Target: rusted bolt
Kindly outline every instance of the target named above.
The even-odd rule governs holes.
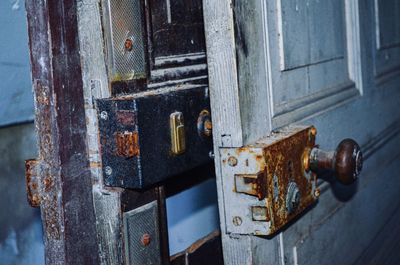
[[[100,118],[104,120],[107,120],[108,118],[108,113],[106,111],[102,111],[100,114]]]
[[[237,158],[232,156],[228,158],[228,164],[232,167],[236,166],[238,162]]]
[[[141,238],[141,242],[143,246],[148,246],[150,244],[151,240],[151,236],[147,233],[143,234]]]
[[[212,134],[212,126],[211,115],[209,111],[207,110],[202,110],[199,115],[197,120],[197,124],[198,134],[203,137],[210,137]]]
[[[316,137],[317,133],[317,129],[315,127],[311,127],[313,128],[310,128],[309,135],[309,140],[310,142]]]
[[[212,122],[210,120],[206,120],[205,123],[205,128],[206,130],[211,131],[212,129]]]
[[[132,51],[133,47],[133,40],[128,38],[128,39],[125,40],[124,47],[126,51]]]
[[[109,176],[112,174],[112,168],[110,166],[106,166],[105,169],[105,174]]]
[[[320,195],[320,189],[316,188],[314,192],[314,196],[317,197],[321,196]]]
[[[233,224],[236,226],[240,226],[242,224],[242,220],[241,217],[237,216],[236,215],[233,219]]]

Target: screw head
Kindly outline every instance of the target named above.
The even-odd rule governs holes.
[[[301,197],[300,191],[296,183],[294,182],[290,182],[288,188],[286,196],[286,209],[289,214],[290,214],[296,211],[300,203]]]
[[[133,47],[133,40],[129,38],[125,40],[124,47],[126,51],[132,51]]]
[[[105,174],[109,176],[112,174],[112,168],[110,166],[106,166],[105,169]]]
[[[240,226],[242,224],[242,220],[241,217],[237,216],[235,216],[232,221],[235,226]]]
[[[104,120],[107,120],[108,118],[108,113],[106,111],[102,111],[100,114],[100,118]]]
[[[151,240],[151,236],[147,233],[143,234],[141,238],[141,242],[143,246],[148,246],[150,244]]]
[[[232,167],[236,166],[238,162],[237,158],[233,156],[230,156],[228,159],[228,164]]]
[[[315,197],[319,197],[320,195],[320,189],[318,188],[317,187],[314,191],[314,195]]]
[[[199,115],[197,121],[197,126],[198,134],[202,137],[210,137],[212,134],[212,126],[211,115],[209,111],[207,110],[202,110]]]

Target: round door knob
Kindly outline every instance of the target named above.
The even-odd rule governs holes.
[[[344,184],[351,184],[356,180],[362,169],[363,161],[362,153],[358,144],[354,140],[350,139],[346,139],[341,141],[335,151],[328,152],[321,150],[317,147],[313,148],[310,152],[309,161],[309,168],[314,172],[319,172],[325,170],[333,171],[337,180]]]

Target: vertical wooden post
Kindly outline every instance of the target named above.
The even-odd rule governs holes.
[[[34,1],[26,0],[26,6],[28,19],[35,102],[36,118],[36,125],[38,137],[41,182],[39,187],[42,198],[41,203],[41,208],[44,232],[46,257],[46,264],[99,264],[98,247],[96,235],[96,227],[91,180],[86,142],[86,126],[85,113],[77,20],[77,7],[76,1],[61,0],[57,1],[46,1],[42,0]]]

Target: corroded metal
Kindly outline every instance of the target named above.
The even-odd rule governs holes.
[[[306,155],[304,151],[315,146],[315,138],[312,133],[315,127],[309,127],[285,138],[271,145],[263,147],[263,152],[266,165],[267,177],[267,187],[269,195],[273,194],[274,185],[273,180],[274,176],[278,177],[279,185],[278,183],[279,196],[277,200],[274,200],[273,196],[268,196],[267,203],[271,213],[271,224],[270,228],[271,232],[275,232],[282,227],[316,201],[313,190],[316,179],[315,175],[306,173],[303,162],[304,155]],[[298,201],[294,203],[297,207],[288,206],[297,195]]]
[[[39,185],[41,215],[43,222],[43,233],[46,254],[45,259],[46,264],[100,264],[95,215],[93,202],[92,183],[90,176],[87,143],[87,135],[85,113],[85,107],[81,66],[81,55],[79,45],[77,1],[45,1],[26,1],[33,89],[35,100],[35,121],[38,138],[39,155],[41,163],[38,171],[42,180]]]
[[[116,135],[116,155],[122,157],[130,158],[131,157],[138,156],[140,152],[138,137],[138,133],[136,132],[130,132],[124,131],[126,132],[117,132]]]
[[[39,185],[40,179],[38,173],[38,171],[39,161],[35,159],[25,160],[25,168],[26,186],[27,196],[28,202],[31,206],[36,208],[40,207],[40,200],[41,200],[39,192]]]
[[[239,218],[243,221],[239,224],[228,223],[228,232],[242,234],[272,235],[316,202],[316,175],[305,167],[309,152],[315,145],[315,139],[316,131],[314,127],[302,127],[288,128],[259,141],[252,145],[238,148],[220,148],[223,166],[225,197],[225,205],[230,206],[226,208],[227,220],[233,220]],[[233,168],[231,161],[234,156],[238,164]]]
[[[209,111],[207,110],[202,110],[199,115],[197,122],[197,127],[199,135],[203,137],[210,137],[212,134],[212,124],[211,115]]]

